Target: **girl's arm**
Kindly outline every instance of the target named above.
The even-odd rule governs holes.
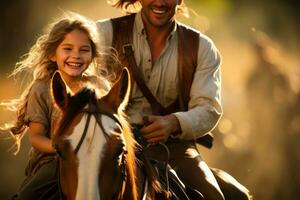
[[[36,122],[30,122],[29,125],[28,135],[29,137],[29,141],[33,147],[42,152],[47,153],[55,153],[55,150],[53,149],[51,140],[45,136],[45,134],[46,130],[44,125],[40,123]]]

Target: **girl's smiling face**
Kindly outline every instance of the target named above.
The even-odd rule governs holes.
[[[92,49],[90,40],[88,36],[85,32],[81,30],[76,29],[65,35],[64,39],[59,45],[56,50],[54,55],[51,60],[57,63],[58,69],[62,72],[64,76],[69,76],[69,78],[73,78],[80,77],[84,71],[88,68],[92,60]]]

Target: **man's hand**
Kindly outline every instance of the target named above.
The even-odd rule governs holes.
[[[176,116],[172,114],[169,115],[163,116],[150,115],[148,118],[149,124],[142,128],[141,132],[148,143],[151,143],[166,142],[170,135],[176,133],[181,130],[179,122]]]

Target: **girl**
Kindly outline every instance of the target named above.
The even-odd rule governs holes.
[[[19,151],[20,139],[28,128],[29,141],[33,147],[30,156],[29,163],[26,169],[26,178],[17,195],[13,199],[57,199],[59,194],[58,191],[56,171],[55,152],[51,142],[51,136],[56,121],[60,114],[58,109],[54,106],[49,93],[50,80],[55,71],[59,70],[62,76],[72,93],[77,93],[85,84],[94,84],[99,90],[99,95],[103,95],[109,86],[108,82],[94,74],[108,74],[108,70],[101,68],[99,64],[100,58],[96,41],[98,37],[96,27],[92,22],[77,14],[73,13],[68,13],[60,20],[52,25],[50,31],[46,34],[40,37],[24,58],[17,65],[11,75],[16,75],[25,70],[30,70],[33,77],[32,81],[23,93],[20,98],[2,104],[14,111],[17,111],[17,122],[9,127],[10,133],[16,140]]]

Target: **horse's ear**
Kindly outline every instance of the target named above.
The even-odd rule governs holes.
[[[110,112],[116,113],[118,108],[122,105],[124,107],[121,109],[125,109],[126,104],[127,105],[131,89],[131,80],[129,72],[127,68],[123,68],[120,75],[117,80],[113,85],[111,89],[106,96],[105,96],[100,100],[102,104],[103,104],[105,108],[109,109]]]
[[[66,105],[69,97],[67,92],[67,88],[65,83],[61,76],[61,75],[57,70],[52,77],[51,84],[51,95],[54,102],[62,111],[63,109]]]

